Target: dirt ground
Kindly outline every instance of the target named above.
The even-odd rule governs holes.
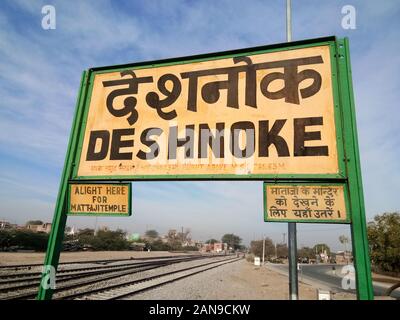
[[[276,272],[267,268],[255,267],[252,263],[246,262],[237,276],[237,280],[243,283],[248,282],[254,288],[258,288],[258,296],[263,297],[260,299],[266,299],[289,300],[288,286],[289,286],[288,276]],[[317,300],[317,290],[318,288],[309,284],[299,281],[299,300]],[[356,298],[354,294],[338,293],[332,296],[332,299],[337,300],[347,300]],[[253,298],[257,300],[261,298]]]
[[[182,300],[186,299],[203,300],[235,300],[239,299],[262,300],[289,300],[288,285],[288,277],[265,267],[255,267],[252,263],[242,260],[242,261],[222,266],[160,287],[153,290],[135,295],[133,299],[137,300],[156,299],[164,300],[175,299]],[[317,288],[304,283],[299,283],[299,294],[300,300],[317,300]],[[355,299],[355,295],[337,294],[332,299]]]
[[[156,257],[178,255],[188,255],[185,253],[173,253],[166,251],[149,252],[129,251],[101,251],[99,252],[62,252],[60,258],[60,262],[87,261],[95,260],[118,259],[140,258],[149,257]],[[30,264],[43,263],[44,261],[45,253],[34,253],[12,252],[0,252],[0,265],[15,265]]]
[[[232,282],[242,287],[247,287],[253,297],[249,299],[268,299],[287,300],[289,299],[288,286],[288,277],[263,267],[256,267],[251,263],[246,261],[238,271],[230,275]],[[301,300],[312,300],[316,299],[316,289],[309,285],[303,283],[299,283],[299,296]]]
[[[243,260],[237,263],[228,264],[174,283],[137,295],[135,299],[229,299],[267,299],[285,300],[289,299],[288,288],[288,280],[287,276],[265,267],[256,267],[253,263]],[[178,255],[188,255],[184,253],[173,253],[165,251],[151,252],[123,251],[101,252],[61,252],[60,262],[86,261],[108,259],[121,259],[155,257]],[[0,265],[17,265],[43,263],[44,259],[44,253],[0,252]],[[317,299],[318,284],[299,282],[299,296],[301,300],[313,300]],[[355,294],[343,293],[336,293],[331,298],[335,300],[351,300],[356,299]],[[374,274],[374,278],[383,276]],[[389,282],[391,277],[385,281]]]
[[[374,281],[376,281],[380,282],[393,284],[399,282],[400,282],[400,277],[396,277],[379,274],[372,272],[372,277]]]

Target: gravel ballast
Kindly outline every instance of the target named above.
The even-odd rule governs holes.
[[[288,288],[288,278],[274,271],[264,268],[256,267],[243,259],[238,262],[225,265],[160,287],[130,297],[130,299],[137,300],[157,299],[162,300],[187,300],[239,300],[285,300],[289,299]],[[316,288],[303,283],[299,283],[299,295],[301,300],[316,300]],[[334,298],[337,299],[352,299],[353,297],[343,294]]]

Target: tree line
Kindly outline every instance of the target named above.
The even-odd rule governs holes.
[[[78,248],[88,246],[94,250],[127,250],[132,248],[132,243],[144,243],[146,249],[155,250],[197,250],[197,248],[189,246],[182,246],[183,242],[188,241],[190,237],[190,230],[180,233],[167,235],[167,241],[162,241],[157,231],[148,229],[144,238],[134,241],[127,239],[125,231],[119,230],[114,231],[100,230],[95,233],[93,229],[82,229],[75,236],[65,235],[64,243],[75,243]],[[368,236],[371,262],[373,270],[380,272],[400,273],[400,212],[391,212],[375,216],[373,220],[368,223]],[[40,233],[25,229],[2,229],[0,233],[0,251],[7,251],[11,248],[31,249],[37,251],[46,251],[49,235],[45,233]],[[274,244],[271,239],[267,238],[265,244],[265,259],[270,259],[274,257],[285,258],[289,255],[286,244]],[[312,247],[303,247],[298,250],[298,257],[311,259],[315,257],[315,253],[326,251],[330,256],[330,248],[325,244],[321,243]],[[226,234],[221,237],[221,242],[226,243],[235,250],[240,250],[244,249],[241,238],[234,234]],[[262,256],[262,241],[251,241],[250,251],[257,256]],[[340,236],[339,241],[346,246],[349,241],[346,237]],[[215,239],[209,239],[205,243],[214,243],[219,241]],[[42,224],[42,221],[29,221],[30,224]]]
[[[251,242],[250,247],[250,252],[256,256],[260,257],[262,260],[263,250],[264,252],[264,259],[268,261],[280,262],[275,259],[281,260],[288,258],[288,248],[286,243],[274,243],[270,238],[266,237],[265,240],[256,240]],[[317,253],[326,252],[329,256],[331,253],[330,247],[326,244],[320,243],[310,247],[303,247],[297,250],[298,259],[301,261],[306,260],[315,259]]]
[[[398,275],[400,272],[400,212],[391,212],[377,215],[368,223],[367,227],[369,247],[369,252],[373,271],[380,272],[385,272]],[[288,249],[286,244],[281,244],[277,243],[276,247],[270,238],[265,238],[265,260],[283,259],[288,257]],[[320,253],[326,251],[327,255],[331,254],[329,246],[323,243],[319,243],[312,247],[303,247],[297,250],[299,260],[306,259],[315,259],[316,253]],[[263,246],[263,240],[251,241],[250,249],[251,253],[262,258]],[[344,245],[345,251],[350,240],[344,236],[339,236],[339,242]]]

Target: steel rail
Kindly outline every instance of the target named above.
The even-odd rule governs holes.
[[[127,286],[137,284],[143,282],[152,280],[158,278],[164,277],[169,275],[178,273],[199,268],[213,264],[220,264],[220,265],[240,260],[241,259],[232,258],[223,260],[210,262],[203,264],[172,271],[163,273],[156,275],[147,277],[140,279],[133,280],[118,284],[111,285],[107,287],[101,288],[97,288],[89,290],[82,292],[71,294],[55,299],[57,300],[69,300],[84,296],[96,294],[104,291],[118,289]]]
[[[153,262],[149,262],[135,262],[117,265],[99,266],[92,266],[80,268],[62,269],[57,271],[57,274],[62,273],[68,273],[80,271],[90,270],[111,269],[119,266],[140,265],[155,263]],[[21,273],[1,274],[0,277],[0,283],[12,282],[13,278],[24,277],[31,277],[36,276],[40,277],[42,273],[40,272],[25,272]],[[190,260],[192,259],[205,257],[207,256],[193,256],[195,257],[190,257],[178,258],[169,260],[165,259],[164,261],[180,260]]]
[[[147,262],[131,264],[117,265],[118,266],[97,267],[101,270],[89,271],[83,271],[86,270],[91,270],[91,268],[86,269],[84,268],[77,269],[85,272],[80,272],[71,274],[67,274],[56,276],[56,282],[58,283],[77,279],[81,278],[88,277],[121,271],[128,270],[134,270],[142,267],[156,265],[160,264],[163,265],[167,265],[177,263],[202,259],[201,257],[197,258],[175,259],[170,260],[153,262]],[[39,284],[40,278],[40,274],[39,274],[33,278],[13,279],[9,281],[4,280],[0,281],[0,284],[17,283],[17,285],[4,287],[0,287],[0,293],[5,292],[16,290],[26,289],[32,287],[36,288]],[[68,273],[72,272],[76,272],[78,270],[63,270]]]
[[[141,260],[149,260],[164,259],[180,257],[188,257],[201,256],[197,254],[192,254],[194,255],[169,256],[147,257],[136,258],[132,257],[131,258],[115,259],[94,260],[82,261],[83,260],[78,261],[60,262],[59,265],[78,264],[88,264],[95,263],[93,264],[99,263],[97,264],[104,263],[109,263],[127,261],[136,260],[134,261]],[[33,264],[11,265],[0,265],[0,270],[3,269],[23,269],[35,267],[39,267],[43,266],[43,263],[37,263]]]
[[[120,294],[119,296],[115,296],[109,299],[110,300],[115,300],[128,297],[139,293],[153,289],[157,287],[171,283],[191,276],[204,272],[211,269],[217,268],[223,265],[235,262],[242,259],[231,259],[234,261],[230,261],[226,262],[213,266],[193,272],[189,274],[183,275],[176,278],[164,281],[160,283],[151,285],[145,288],[143,288],[139,289],[132,293]]]
[[[107,276],[100,279],[98,277],[95,279],[91,279],[77,283],[71,284],[67,284],[61,287],[56,288],[54,291],[56,293],[68,290],[77,288],[82,286],[89,285],[96,283],[100,281],[106,281],[110,280],[124,276],[154,269],[173,264],[177,263],[194,261],[200,259],[207,257],[197,256],[196,257],[184,259],[176,259],[176,261],[160,261],[154,262],[146,266],[141,265],[141,269],[138,267],[134,268],[130,268],[130,270]],[[12,296],[7,296],[0,299],[4,300],[13,300],[30,299],[36,297],[36,289],[35,292],[23,293]],[[86,278],[87,278],[93,275],[87,275]],[[71,281],[71,279],[67,279],[66,281]],[[37,282],[35,288],[35,290],[37,286]]]

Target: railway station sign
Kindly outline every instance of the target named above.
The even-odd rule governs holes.
[[[317,184],[270,184],[264,183],[264,220],[274,222],[302,222],[325,223],[349,223],[350,221],[345,185]]]
[[[347,38],[326,37],[194,56],[121,65],[90,68],[83,72],[78,99],[58,195],[45,263],[57,269],[67,216],[80,214],[91,215],[110,214],[122,216],[130,215],[130,186],[123,197],[103,193],[110,183],[144,180],[256,180],[265,182],[264,221],[295,221],[300,222],[351,223],[358,298],[373,299],[364,204],[350,63],[349,43]],[[53,292],[51,288],[39,287],[38,300],[51,299]],[[92,185],[103,186],[101,195],[93,194],[97,188],[80,189]]]
[[[91,183],[89,184],[83,183],[77,184],[70,184],[68,198],[69,198],[68,215],[79,215],[96,216],[100,215],[115,216],[131,216],[131,184],[111,184]]]
[[[334,88],[336,84],[332,43],[294,47],[277,51],[253,50],[234,55],[225,54],[204,59],[182,59],[173,63],[159,64],[144,64],[136,66],[95,70],[91,73],[88,97],[85,103],[84,127],[80,137],[75,178],[79,179],[102,178],[164,179],[183,178],[252,178],[269,175],[298,175],[305,174],[340,175],[338,136],[340,136],[340,124],[335,107]]]

